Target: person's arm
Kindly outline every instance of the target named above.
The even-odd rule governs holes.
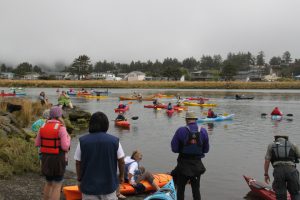
[[[70,145],[71,140],[69,135],[66,129],[66,127],[62,127],[64,126],[60,127],[59,133],[61,142],[61,149],[64,151],[69,151]]]
[[[270,162],[270,160],[265,160],[264,167],[264,179],[267,184],[269,184],[270,180],[269,174],[268,174]]]
[[[76,161],[76,168],[77,180],[80,181],[81,181],[81,154],[80,141],[77,145],[74,156],[74,158]]]
[[[203,142],[203,153],[208,153],[209,151],[209,139],[208,134],[205,128],[201,128],[201,132],[202,132],[201,134],[201,138]]]
[[[36,138],[35,141],[35,146],[37,147],[41,146],[41,142],[40,133],[38,133]]]
[[[180,140],[179,136],[180,132],[180,127],[175,133],[171,142],[171,146],[172,152],[177,153],[179,153],[179,148]]]
[[[76,169],[77,179],[80,183],[81,179],[81,161],[76,160]]]
[[[123,157],[119,159],[118,160],[119,175],[119,182],[121,185],[124,181],[124,176],[125,166],[124,157]]]
[[[134,185],[132,186],[136,185],[136,184],[134,177],[135,170],[136,172],[138,169],[138,164],[137,162],[133,162],[133,164],[132,162],[128,168],[128,179],[131,185]]]

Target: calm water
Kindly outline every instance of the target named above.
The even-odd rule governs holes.
[[[263,169],[264,157],[268,143],[272,142],[274,134],[279,133],[286,133],[290,136],[290,140],[295,143],[300,143],[299,127],[300,105],[299,106],[300,94],[300,90],[249,90],[245,91],[241,90],[135,90],[145,95],[151,93],[162,92],[172,94],[180,93],[183,96],[193,96],[202,95],[206,97],[212,98],[212,103],[217,103],[219,106],[215,108],[215,113],[234,113],[235,117],[233,121],[211,123],[201,125],[208,129],[211,147],[210,151],[203,160],[208,171],[201,177],[201,193],[204,200],[214,200],[218,199],[227,200],[243,200],[249,191],[249,189],[242,176],[243,174],[252,176],[259,180],[263,180]],[[170,143],[174,133],[178,127],[184,125],[184,112],[175,114],[170,119],[166,114],[164,110],[157,111],[143,108],[143,105],[153,103],[151,102],[133,102],[127,115],[128,118],[135,116],[139,116],[138,120],[132,122],[131,130],[124,130],[117,128],[111,123],[109,130],[110,133],[119,137],[125,152],[130,155],[133,150],[138,149],[142,151],[144,156],[142,163],[150,172],[169,172],[175,167],[177,155],[171,152]],[[87,100],[83,98],[72,98],[73,104],[91,112],[102,111],[107,114],[108,118],[112,120],[117,116],[112,110],[118,105],[118,96],[133,93],[132,89],[112,89],[112,93],[108,99],[99,101],[95,100]],[[260,113],[270,113],[275,106],[279,106],[282,111],[286,114],[290,113],[294,114],[293,121],[289,121],[285,119],[281,121],[271,121],[270,118],[262,119]],[[57,94],[54,89],[36,89],[27,89],[28,94],[32,97],[41,91],[45,91],[51,101],[56,103]],[[238,101],[231,99],[224,99],[224,96],[232,96],[237,93],[255,96],[255,100],[242,100]],[[78,138],[74,138],[70,155],[70,161],[72,161]],[[193,110],[201,117],[201,112],[208,110],[195,107],[188,108]],[[187,185],[186,195],[186,199],[192,199],[190,187]],[[70,162],[69,168],[75,171],[75,166],[74,162]],[[253,197],[247,197],[247,199],[257,199]],[[169,100],[161,100],[168,102]]]

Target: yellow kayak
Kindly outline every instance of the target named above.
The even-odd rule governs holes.
[[[102,96],[90,95],[86,95],[83,97],[91,99],[105,99],[109,96]]]
[[[218,105],[216,104],[208,104],[204,103],[206,104],[201,104],[193,102],[183,102],[184,105],[189,106],[193,106],[208,107],[214,107]]]

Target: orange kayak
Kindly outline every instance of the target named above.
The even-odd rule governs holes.
[[[81,200],[82,198],[81,192],[78,190],[78,186],[65,186],[63,189],[63,190],[65,197],[66,200]],[[160,187],[162,187],[166,184],[171,180],[172,180],[172,176],[165,174],[153,174],[155,183]],[[120,193],[124,195],[130,194],[134,194],[135,193],[135,189],[129,184],[128,183],[124,183],[120,185]],[[145,192],[153,191],[156,189],[152,187],[151,184],[146,181],[141,181],[141,182],[145,187],[146,188]]]
[[[126,128],[130,128],[130,123],[127,121],[121,121],[115,120],[115,125],[121,127]]]

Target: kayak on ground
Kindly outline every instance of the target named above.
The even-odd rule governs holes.
[[[154,105],[152,104],[150,105],[144,105],[144,108],[155,108],[153,109],[158,108],[166,109],[167,107],[167,105],[163,104]]]
[[[193,102],[183,102],[184,105],[189,106],[193,106],[208,107],[214,107],[218,105],[216,104],[208,104],[204,103],[206,104],[201,104]]]
[[[82,199],[82,197],[81,193],[78,189],[78,186],[76,185],[72,186],[67,186],[63,187],[63,190],[65,197],[66,200],[78,200]],[[171,176],[167,174],[153,174],[155,183],[160,187],[162,187],[167,184],[171,179],[172,181],[172,176]],[[135,189],[128,183],[122,183],[120,186],[120,193],[124,195],[131,194],[135,194]],[[141,181],[141,183],[146,187],[145,192],[155,191],[155,187],[154,189],[151,184],[146,181]]]
[[[115,113],[120,112],[125,112],[129,110],[129,106],[127,105],[126,104],[125,108],[116,108],[114,109]]]
[[[115,126],[116,126],[124,128],[130,128],[130,122],[126,120],[122,121],[124,120],[115,120]]]
[[[244,179],[245,179],[252,192],[256,194],[258,196],[265,200],[276,200],[276,196],[274,191],[270,186],[265,183],[259,182],[252,178],[244,175]],[[289,194],[287,196],[287,200],[291,200],[291,198]]]
[[[199,118],[198,117],[197,122],[205,122],[220,121],[229,120],[233,119],[233,118],[235,114],[230,114],[228,115],[220,115],[215,118],[206,118],[208,117],[204,118]]]
[[[143,200],[177,200],[177,196],[173,180],[172,180],[164,186],[159,190],[153,194],[149,196],[145,199]]]

